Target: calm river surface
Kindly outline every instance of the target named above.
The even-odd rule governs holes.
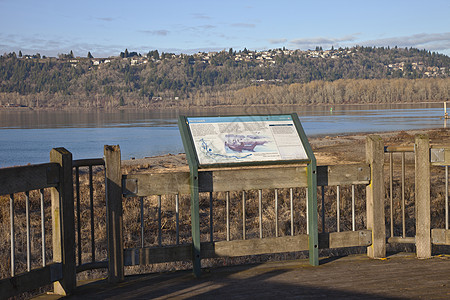
[[[103,145],[107,144],[111,145],[120,144],[122,159],[139,158],[170,153],[175,154],[184,152],[177,124],[178,114],[193,116],[243,114],[288,113],[297,112],[305,131],[308,136],[345,134],[363,132],[378,132],[400,130],[436,128],[444,127],[442,103],[416,105],[398,105],[382,106],[378,105],[299,107],[235,109],[200,111],[154,111],[142,110],[102,111],[44,111],[22,110],[0,110],[0,167],[49,162],[49,151],[55,147],[64,147],[73,153],[74,159],[103,157]]]

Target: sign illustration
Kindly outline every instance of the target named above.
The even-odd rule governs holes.
[[[298,133],[291,115],[275,115],[273,116],[236,116],[214,117],[188,117],[187,121],[192,137],[194,145],[200,165],[227,163],[255,162],[297,160],[308,160],[307,154]]]

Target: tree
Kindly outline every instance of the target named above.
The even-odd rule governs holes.
[[[22,53],[20,49],[19,52],[19,57],[22,57]]]
[[[158,50],[151,50],[153,51],[149,51],[147,55],[148,58],[153,58],[155,60],[159,60],[160,56],[159,58],[159,54]]]

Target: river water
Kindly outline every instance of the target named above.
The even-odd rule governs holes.
[[[122,159],[139,158],[167,154],[175,154],[184,152],[177,124],[177,118],[179,114],[191,116],[256,114],[297,113],[307,135],[311,137],[315,136],[417,129],[440,128],[444,127],[442,102],[411,105],[364,105],[301,107],[231,109],[192,111],[159,111],[139,110],[103,111],[66,111],[0,110],[0,168],[4,167],[49,162],[49,151],[55,147],[64,147],[73,153],[74,159],[103,157],[103,145],[120,144]]]

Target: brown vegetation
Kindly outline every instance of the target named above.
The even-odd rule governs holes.
[[[127,107],[168,108],[205,107],[251,105],[327,105],[350,104],[390,104],[405,103],[438,102],[450,100],[450,78],[432,78],[428,79],[373,79],[369,80],[363,79],[352,80],[344,79],[333,81],[314,81],[307,83],[295,83],[287,85],[258,85],[242,88],[235,90],[213,91],[204,87],[189,97],[176,100],[170,98],[163,101],[150,101],[146,98],[136,97],[129,95],[123,97]],[[84,108],[97,107],[112,109],[120,107],[120,98],[109,96],[97,95],[95,99],[81,95],[66,95],[60,94],[55,97],[40,93],[36,94],[22,95],[15,93],[0,93],[0,101],[4,106],[8,103],[27,106],[33,108],[45,107],[50,108]]]

